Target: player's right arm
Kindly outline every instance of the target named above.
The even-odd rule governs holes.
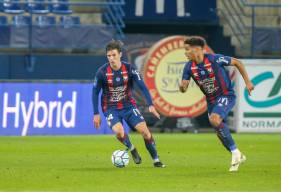
[[[181,91],[182,93],[186,92],[190,81],[190,63],[189,63],[185,64],[185,65],[182,76],[182,80],[179,86],[180,93]]]
[[[190,81],[188,80],[182,80],[180,86],[179,84],[179,88],[180,92],[185,93],[186,92]]]
[[[98,110],[99,98],[99,94],[102,88],[102,77],[100,71],[98,70],[96,74],[92,91],[92,101],[94,113],[93,121],[95,128],[99,129],[98,128],[100,127],[101,121],[100,115]]]

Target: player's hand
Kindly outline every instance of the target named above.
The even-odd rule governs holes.
[[[180,92],[185,93],[187,89],[188,85],[189,82],[186,80],[182,80],[181,85],[180,83],[179,88]]]
[[[93,122],[96,129],[100,128],[101,120],[100,115],[98,114],[96,115],[94,115]]]
[[[160,119],[160,115],[157,111],[153,105],[152,105],[150,106],[149,107],[149,112],[150,112],[159,119]]]
[[[251,81],[250,81],[246,83],[246,87],[248,91],[248,93],[251,97],[251,93],[254,89],[254,86]]]
[[[180,92],[185,93],[187,89],[188,88],[186,88],[182,85],[180,85],[179,88]]]

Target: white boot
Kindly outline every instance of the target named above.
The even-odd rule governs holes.
[[[246,161],[246,156],[244,155],[238,150],[237,152],[232,153],[231,167],[230,167],[229,171],[231,172],[238,171],[239,165],[244,162]]]

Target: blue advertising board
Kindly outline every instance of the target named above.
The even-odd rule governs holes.
[[[176,22],[187,22],[210,23],[215,23],[219,20],[215,11],[216,9],[216,1],[211,0],[149,0],[126,0],[126,4],[124,8],[125,12],[125,21],[130,22],[154,23],[158,23],[165,22],[165,24],[170,24]]]
[[[0,83],[0,135],[15,135],[19,136],[34,135],[70,135],[93,134],[112,134],[111,130],[107,125],[104,116],[102,116],[102,123],[100,129],[95,129],[92,121],[93,117],[92,96],[92,83]],[[126,126],[126,131],[129,131]]]

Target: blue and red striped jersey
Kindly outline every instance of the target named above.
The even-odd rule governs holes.
[[[149,106],[152,105],[152,100],[148,90],[144,83],[140,74],[132,65],[124,62],[122,64],[119,70],[112,69],[109,63],[107,63],[100,67],[97,72],[95,77],[93,89],[93,102],[94,114],[98,114],[98,99],[100,91],[102,90],[101,102],[102,108],[104,112],[110,109],[122,109],[129,106],[136,106],[136,102],[132,95],[133,83],[136,83],[144,95]]]
[[[233,85],[232,84],[228,72],[223,66],[229,66],[231,63],[231,57],[218,54],[204,54],[204,58],[202,63],[197,64],[193,61],[188,61],[185,65],[182,78],[184,80],[190,80],[191,77],[199,87],[206,97],[208,103],[214,103],[217,97],[224,95],[234,95]]]

